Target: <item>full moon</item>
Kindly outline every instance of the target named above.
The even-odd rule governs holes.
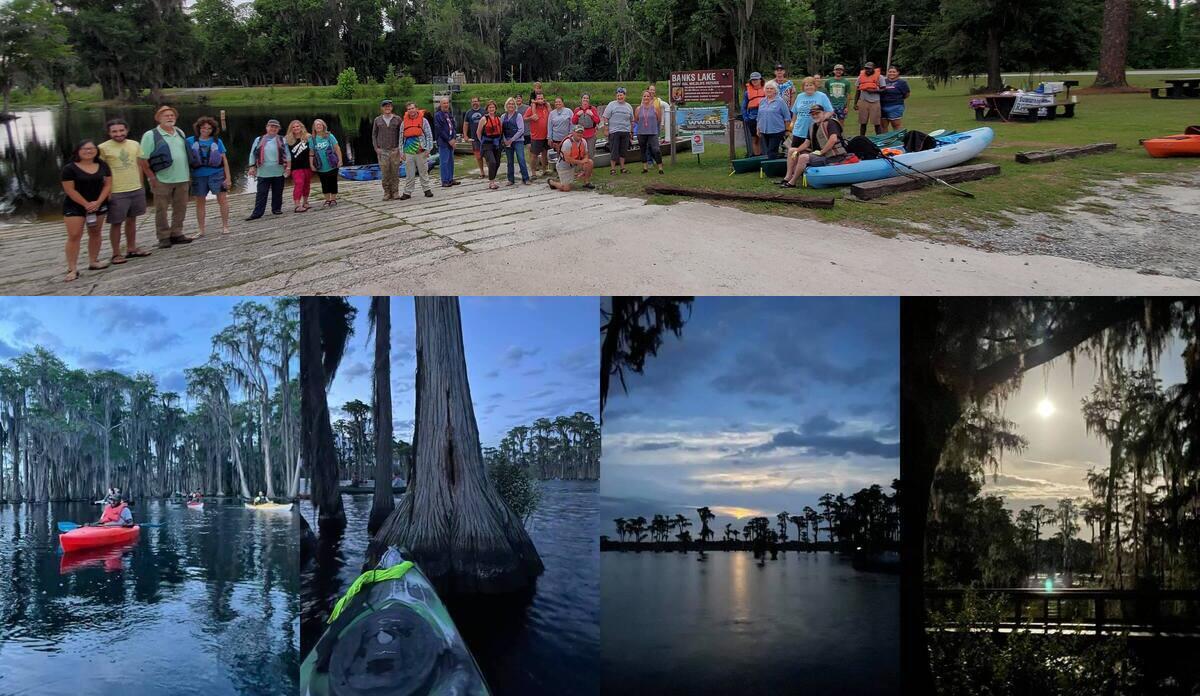
[[[1043,418],[1048,418],[1055,413],[1056,409],[1052,402],[1047,398],[1042,399],[1037,406],[1037,413]]]

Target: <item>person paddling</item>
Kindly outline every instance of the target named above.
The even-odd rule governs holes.
[[[117,496],[115,500],[106,507],[103,512],[98,523],[99,526],[133,526],[133,521],[132,514],[129,508],[129,500]]]
[[[259,491],[252,503],[254,505],[259,505],[269,503],[270,501],[264,494],[262,491]]]

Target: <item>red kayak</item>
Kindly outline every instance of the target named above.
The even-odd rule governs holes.
[[[89,567],[103,567],[106,572],[116,572],[123,569],[123,555],[136,545],[136,540],[131,540],[114,545],[98,548],[90,548],[79,551],[67,552],[60,557],[60,574],[65,575]]]
[[[60,547],[66,552],[82,549],[116,544],[133,540],[138,537],[140,527],[135,525],[131,527],[103,527],[99,526],[87,527],[81,527],[59,535]]]
[[[1148,153],[1154,157],[1193,156],[1200,156],[1200,134],[1192,135],[1185,134],[1168,136],[1144,140],[1142,144]]]
[[[189,502],[185,505],[191,509],[201,509],[205,506],[203,502]]]

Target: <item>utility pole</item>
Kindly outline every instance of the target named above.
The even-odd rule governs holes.
[[[887,59],[882,69],[882,70],[885,75],[892,62],[893,48],[895,28],[895,15],[893,14],[890,18],[889,38],[887,55]]]

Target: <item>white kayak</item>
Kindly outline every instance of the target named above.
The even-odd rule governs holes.
[[[257,505],[246,503],[244,507],[260,511],[273,512],[289,512],[292,508],[292,503],[283,504],[273,503],[265,503]]]
[[[847,185],[914,173],[913,169],[922,172],[929,172],[959,165],[976,157],[988,147],[994,138],[994,132],[989,126],[963,132],[935,137],[939,146],[929,150],[902,154],[892,157],[896,164],[886,159],[864,160],[857,163],[816,167],[806,170],[804,177],[808,186],[815,188],[822,188]]]

